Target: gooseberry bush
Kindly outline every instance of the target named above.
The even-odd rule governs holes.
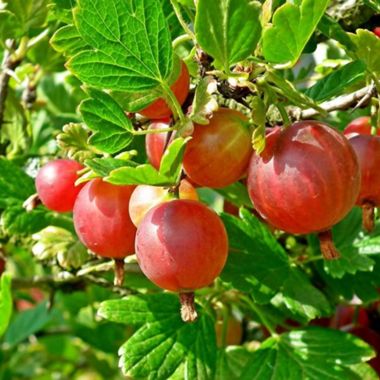
[[[0,331],[0,379],[59,379],[342,380],[376,380],[380,372],[380,224],[377,208],[380,204],[380,2],[376,0],[0,0]]]

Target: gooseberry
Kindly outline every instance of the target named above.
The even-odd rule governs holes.
[[[251,142],[251,135],[247,125],[248,118],[239,111],[222,108],[212,114],[213,115],[208,125],[196,125],[191,139],[186,146],[183,163],[185,172],[192,181],[199,185],[214,188],[219,188],[227,186],[237,181],[245,174],[252,151]]]
[[[367,116],[363,116],[355,119],[348,124],[343,132],[345,136],[349,137],[348,138],[354,134],[371,135],[371,118]],[[380,129],[377,130],[377,135],[380,135]]]
[[[228,248],[228,240],[225,228],[221,220],[216,213],[201,203],[193,200],[175,200],[155,206],[147,213],[138,227],[135,246],[138,262],[144,274],[154,283],[164,289],[179,292],[182,305],[182,318],[186,321],[192,321],[196,319],[196,313],[194,307],[194,290],[210,285],[219,274],[223,268],[227,258]]]
[[[360,173],[357,158],[347,139],[343,135],[331,128],[326,124],[316,121],[301,121],[283,130],[277,127],[267,137],[267,144],[265,150],[259,155],[254,153],[250,162],[248,178],[248,188],[250,197],[257,211],[272,225],[278,229],[294,234],[305,234],[317,232],[321,243],[321,251],[326,259],[338,258],[339,254],[332,242],[331,227],[344,218],[354,205],[360,189]]]
[[[176,198],[169,188],[145,185],[140,185],[136,187],[131,196],[129,204],[129,213],[132,221],[137,228],[138,226],[145,215],[150,209],[157,205],[166,201],[170,201]],[[178,190],[179,199],[187,199],[198,200],[199,198],[197,193],[193,186],[184,178],[180,183]]]
[[[65,212],[72,211],[77,196],[83,186],[83,185],[75,186],[75,183],[79,176],[78,176],[77,172],[84,168],[81,164],[73,160],[63,159],[59,159],[50,162],[43,166],[39,171],[36,178],[36,183],[37,193],[40,200],[48,209],[59,212]]]
[[[118,186],[105,182],[100,179],[94,179],[87,183],[80,192],[75,203],[73,212],[74,220],[74,226],[79,238],[84,245],[96,254],[103,257],[115,259],[116,276],[115,281],[119,286],[122,282],[123,278],[123,263],[126,256],[134,254],[134,246],[136,229],[131,220],[129,214],[129,201],[134,188],[133,186]]]
[[[380,137],[363,134],[358,134],[349,136],[349,140],[358,158],[361,175],[361,185],[360,192],[355,203],[363,208],[363,226],[368,231],[372,231],[374,227],[374,208],[380,205],[380,173],[379,169],[380,165]]]

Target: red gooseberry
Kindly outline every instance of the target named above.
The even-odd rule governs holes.
[[[137,228],[138,226],[145,215],[150,209],[157,205],[166,201],[170,201],[175,199],[174,195],[169,188],[145,185],[140,185],[136,187],[131,196],[129,204],[129,213],[132,221]],[[193,186],[184,178],[180,183],[178,191],[179,191],[179,199],[187,199],[198,200],[199,198],[197,193]]]
[[[374,208],[380,205],[380,173],[379,169],[380,165],[380,137],[364,134],[348,135],[350,144],[351,144],[358,158],[361,175],[361,185],[360,192],[355,203],[363,208],[363,227],[368,231],[372,231],[374,227]]]
[[[133,186],[118,186],[105,182],[100,179],[95,179],[88,182],[79,193],[75,203],[73,212],[75,229],[81,242],[94,253],[100,256],[115,259],[115,283],[119,285],[123,282],[123,267],[124,258],[129,255],[134,254],[134,245],[136,232],[136,228],[131,221],[129,214],[129,201],[134,188]]]
[[[194,309],[194,290],[210,285],[220,273],[226,262],[228,250],[228,240],[225,228],[221,220],[216,213],[201,203],[193,200],[174,200],[156,206],[148,212],[138,227],[135,246],[138,262],[144,274],[154,283],[164,289],[179,292],[182,305],[182,318],[186,321],[192,321],[196,319],[196,313]]]
[[[378,37],[380,37],[380,27],[376,27],[373,29],[373,33]]]
[[[371,135],[371,118],[368,116],[364,116],[355,119],[348,124],[344,130],[344,135],[348,138],[352,136],[354,134]],[[380,129],[377,130],[377,135],[379,135],[380,137]]]
[[[169,132],[165,132],[161,133],[150,133],[146,135],[145,140],[145,145],[147,157],[151,165],[158,170],[159,170],[160,165],[162,157],[165,151],[166,146],[173,140],[174,134]],[[148,130],[153,130],[164,129],[169,128],[169,119],[162,119],[164,120],[157,121],[150,124]]]
[[[176,81],[172,84],[171,89],[176,97],[181,106],[184,103],[188,95],[189,91],[190,78],[188,70],[186,65],[182,60],[181,65],[181,70],[179,76]],[[150,119],[154,120],[169,117],[172,115],[172,111],[163,98],[159,98],[138,113]]]
[[[260,155],[254,153],[250,163],[248,177],[248,188],[250,197],[257,211],[273,226],[289,233],[302,234],[317,232],[321,243],[321,251],[326,259],[338,258],[339,254],[332,242],[331,227],[345,217],[355,203],[360,187],[360,174],[358,162],[355,153],[346,138],[341,134],[323,123],[316,121],[301,121],[285,129],[275,128],[267,137],[267,146]]]
[[[239,111],[222,108],[212,114],[213,115],[208,125],[196,125],[191,139],[186,146],[183,163],[185,172],[192,181],[199,185],[214,188],[219,188],[227,186],[239,180],[245,173],[252,153],[251,140],[251,135],[247,124],[248,118]]]
[[[73,160],[63,159],[59,159],[50,162],[43,166],[39,171],[36,178],[36,185],[38,196],[41,201],[48,209],[59,212],[65,212],[72,211],[77,196],[83,186],[83,185],[75,186],[75,182],[78,178],[77,172],[84,168],[81,164]]]

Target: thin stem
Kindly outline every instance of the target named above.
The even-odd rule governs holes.
[[[278,335],[272,326],[272,325],[261,311],[256,305],[249,297],[245,296],[242,297],[252,310],[256,313],[259,318],[261,322],[266,328],[269,332],[272,337],[278,336]]]
[[[191,40],[192,40],[191,36],[190,36],[187,34],[183,34],[175,39],[172,44],[173,48],[174,49],[175,49],[181,44],[184,42]]]
[[[180,104],[179,104],[178,100],[169,86],[165,83],[161,83],[161,85],[165,95],[165,100],[167,101],[175,116],[177,116],[181,122],[185,122],[185,117]]]
[[[174,127],[169,127],[171,128],[154,129],[150,129],[134,131],[133,132],[134,135],[142,135],[153,134],[170,132],[174,131],[178,128]]]
[[[285,108],[282,104],[278,103],[276,106],[279,111],[281,116],[283,120],[283,125],[285,129],[291,125],[291,121],[290,121],[289,117]]]
[[[178,0],[171,0],[171,3],[173,7],[179,22],[185,31],[191,38],[195,43],[196,39],[196,38],[194,34],[190,29],[183,17],[181,12],[181,8],[177,1]]]

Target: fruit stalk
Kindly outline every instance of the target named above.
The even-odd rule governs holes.
[[[114,265],[115,263],[114,272],[114,285],[120,287],[122,286],[124,282],[125,272],[124,263],[124,259],[114,259]]]
[[[375,207],[373,203],[368,201],[367,201],[362,204],[362,214],[363,228],[368,232],[374,231],[373,230],[375,226],[374,219],[374,215]]]
[[[340,254],[336,247],[335,247],[332,236],[332,232],[331,230],[327,230],[319,233],[318,236],[320,243],[320,249],[324,258],[324,259],[329,260],[338,259],[340,256]]]
[[[194,292],[180,292],[179,295],[181,306],[181,317],[184,322],[189,323],[196,321],[196,320],[198,316],[195,306],[194,298],[195,298]]]

